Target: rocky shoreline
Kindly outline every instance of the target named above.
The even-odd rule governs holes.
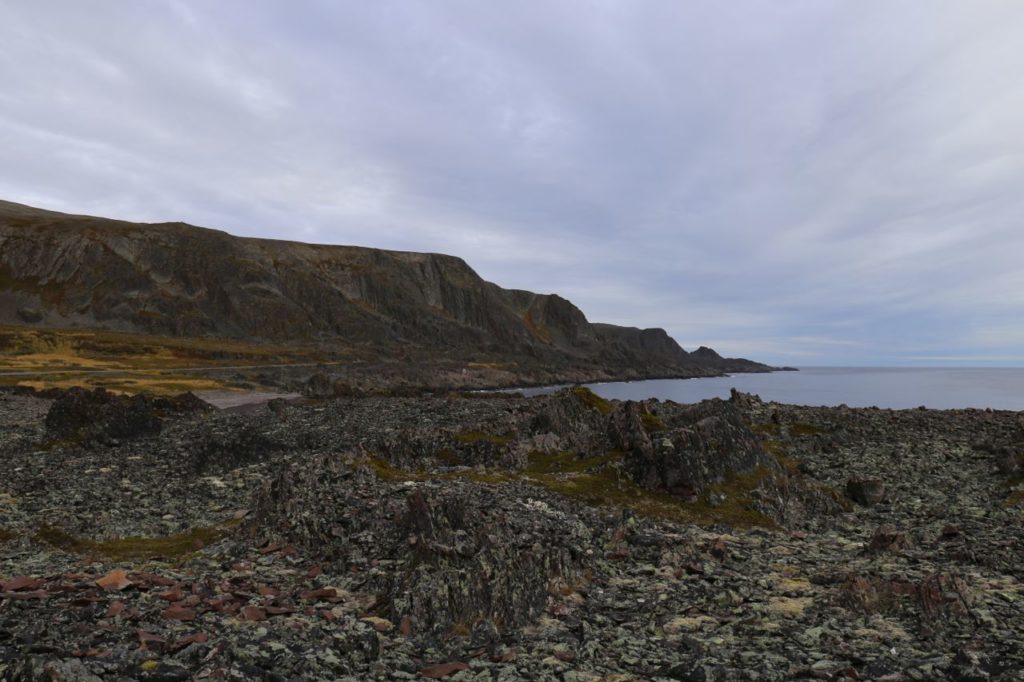
[[[791,367],[742,367],[730,368],[653,366],[649,367],[556,367],[504,361],[500,358],[471,363],[442,361],[430,358],[417,362],[360,362],[341,365],[324,365],[311,375],[309,366],[259,368],[204,369],[202,375],[227,385],[257,391],[270,389],[300,393],[313,398],[334,398],[416,396],[468,391],[500,391],[609,382],[722,377],[739,373],[765,373],[779,371],[799,371]]]
[[[190,679],[703,680],[1024,680],[1024,418],[1016,412],[815,408],[767,403],[746,394],[696,404],[606,401],[581,388],[528,399],[514,394],[455,394],[414,397],[350,397],[330,384],[331,399],[277,400],[244,412],[217,412],[192,399],[127,398],[86,391],[4,392],[0,404],[0,680]]]

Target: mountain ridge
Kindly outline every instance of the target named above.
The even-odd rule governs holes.
[[[645,375],[707,375],[729,371],[768,371],[770,367],[744,359],[727,359],[703,347],[689,354],[661,328],[642,329],[590,322],[579,308],[561,296],[500,287],[483,279],[459,256],[235,236],[223,231],[179,222],[149,224],[61,213],[0,200],[0,323],[57,327],[94,327],[159,335],[217,337],[255,341],[337,342],[374,347],[384,356],[420,351],[453,359],[504,357],[546,366],[629,367]]]

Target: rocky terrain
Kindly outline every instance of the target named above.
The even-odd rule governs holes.
[[[312,348],[345,360],[376,361],[395,360],[424,368],[457,360],[461,370],[491,367],[512,377],[534,377],[542,383],[555,383],[569,376],[632,378],[711,376],[733,371],[769,371],[768,366],[747,360],[723,358],[707,347],[687,353],[663,329],[639,329],[591,323],[574,304],[556,295],[504,289],[479,277],[462,259],[445,255],[243,238],[181,223],[141,224],[53,212],[0,201],[0,325],[49,329],[92,328],[166,336],[287,344],[309,356]]]
[[[276,400],[243,412],[216,411],[187,396],[161,400],[84,391],[7,391],[0,399],[0,680],[342,679],[549,680],[1024,680],[1024,419],[1011,412],[810,408],[767,403],[743,394],[690,406],[666,402],[609,402],[578,388],[529,399],[510,394]]]

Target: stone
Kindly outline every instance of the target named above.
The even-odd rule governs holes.
[[[846,492],[848,497],[862,506],[871,506],[879,503],[883,501],[885,497],[885,484],[881,479],[864,477],[851,477],[846,484]]]

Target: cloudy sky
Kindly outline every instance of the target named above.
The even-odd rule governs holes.
[[[593,320],[665,328],[687,348],[708,344],[725,353],[793,365],[1024,364],[1024,1],[680,0],[354,1],[0,0],[0,198],[43,207],[141,221],[183,220],[237,234],[456,254],[496,284],[566,295]]]

